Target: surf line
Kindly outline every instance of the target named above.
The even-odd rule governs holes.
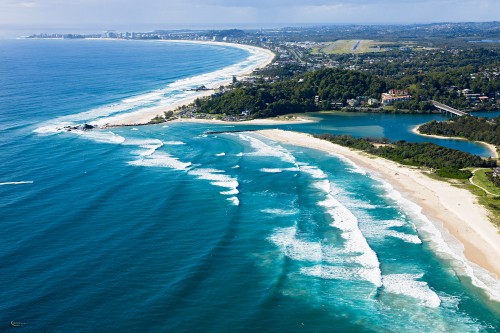
[[[0,185],[15,185],[28,184],[32,184],[35,182],[33,181],[14,181],[10,182],[0,182]]]

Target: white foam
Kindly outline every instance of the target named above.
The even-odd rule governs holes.
[[[154,154],[157,150],[163,146],[163,142],[161,140],[155,139],[127,139],[121,144],[128,146],[137,146],[142,149],[132,152],[133,154],[145,157],[146,156],[150,156]]]
[[[403,295],[419,300],[419,304],[427,307],[436,308],[440,306],[441,300],[437,294],[429,288],[428,284],[424,281],[420,281],[423,275],[421,274],[391,274],[389,275],[384,275],[382,279],[384,288],[384,292]]]
[[[184,145],[187,143],[180,141],[167,141],[163,143],[166,145]]]
[[[269,238],[286,256],[292,259],[301,261],[318,262],[322,261],[322,255],[321,244],[318,242],[313,242],[302,240],[297,237],[296,230],[293,226],[288,228],[280,228]]]
[[[156,152],[155,154],[143,156],[141,159],[129,162],[130,165],[138,166],[155,167],[160,167],[169,168],[177,170],[187,170],[191,166],[191,162],[184,163],[166,153],[162,152]]]
[[[208,168],[199,168],[197,169],[191,169],[188,173],[195,176],[199,179],[211,181],[210,182],[211,185],[227,188],[229,189],[229,191],[221,192],[221,194],[226,195],[232,195],[236,194],[237,188],[239,185],[237,179],[225,174],[223,170],[214,169]]]
[[[33,181],[12,181],[10,182],[0,182],[0,186],[7,185],[15,185],[28,184],[32,184],[35,182]]]
[[[163,93],[160,91],[155,91],[155,92],[144,94],[129,98],[123,100],[122,102],[125,103],[133,103],[146,100],[151,100],[151,99],[160,97]]]
[[[350,208],[360,209],[367,210],[371,210],[376,209],[383,208],[383,206],[375,205],[360,200],[352,199],[347,203],[346,202],[346,206]]]
[[[63,132],[65,131],[64,127],[68,126],[72,126],[75,124],[68,122],[60,122],[62,123],[54,124],[47,124],[43,126],[41,126],[37,128],[32,132],[34,132],[41,135],[49,135],[58,133]]]
[[[239,206],[240,203],[238,198],[234,196],[232,197],[227,198],[227,200],[231,202],[234,206]]]
[[[312,186],[322,191],[327,194],[330,194],[331,192],[332,191],[330,182],[326,179],[324,180],[312,182]]]
[[[223,152],[220,153],[216,154],[216,156],[221,157],[221,156],[225,156],[227,154]]]
[[[161,107],[174,104],[191,97],[200,95],[200,92],[190,91],[186,90],[204,85],[208,87],[215,87],[226,81],[231,79],[233,75],[238,75],[246,72],[252,69],[255,65],[267,59],[269,55],[254,49],[248,49],[249,55],[246,59],[238,63],[213,72],[175,81],[164,88],[127,98],[117,103],[102,106],[76,114],[60,117],[43,124],[34,131],[40,134],[52,134],[62,131],[65,125],[74,125],[84,123],[89,123],[95,125],[104,125],[112,121],[111,117],[119,117],[125,114],[129,114],[151,110]],[[229,47],[239,47],[234,44]]]
[[[449,260],[457,274],[467,276],[471,279],[473,285],[484,290],[490,298],[495,301],[500,302],[500,281],[491,276],[487,271],[467,260],[463,254],[463,246],[449,234],[446,233],[447,241],[445,241],[445,234],[437,228],[436,224],[430,221],[426,216],[422,214],[422,208],[413,202],[406,199],[388,183],[374,177],[373,178],[379,181],[386,194],[386,196],[395,202],[400,207],[411,216],[420,234],[430,241],[430,244],[435,253],[442,258]],[[450,246],[453,242],[456,246]]]
[[[396,238],[408,243],[421,244],[422,242],[418,235],[414,234],[410,234],[392,229],[393,228],[402,227],[408,224],[401,220],[383,220],[381,221],[372,221],[368,224],[365,225],[365,235],[369,237],[376,238],[384,238],[389,237]]]
[[[367,175],[367,172],[362,168],[353,162],[353,161],[346,157],[342,155],[334,153],[330,153],[330,155],[334,156],[349,165],[350,167],[348,171],[352,173],[362,174],[363,175]]]
[[[295,168],[261,168],[260,171],[264,173],[281,173],[287,171],[296,171],[299,169]]]
[[[76,133],[80,135],[80,137],[84,138],[103,143],[120,144],[124,142],[125,138],[113,132],[109,131],[94,130],[92,131],[72,131],[72,133]]]
[[[275,209],[262,209],[261,212],[274,215],[286,216],[293,215],[297,214],[297,210],[293,210]]]
[[[235,195],[239,194],[239,189],[238,191],[235,187],[234,189],[232,189],[228,191],[224,191],[220,192],[220,194],[225,195]]]
[[[324,279],[333,279],[353,281],[353,280],[362,281],[367,281],[373,284],[377,285],[379,282],[379,274],[378,270],[374,268],[352,267],[324,265],[315,265],[311,267],[305,267],[301,268],[301,273],[305,275],[317,277]]]
[[[312,176],[313,178],[318,179],[325,179],[328,177],[327,176],[322,170],[315,166],[313,166],[303,163],[298,163],[300,170],[301,171],[306,173]]]
[[[254,151],[246,154],[248,156],[271,157],[275,157],[279,158],[283,161],[295,164],[296,162],[294,157],[289,151],[278,145],[274,146],[269,145],[260,140],[244,134],[239,134],[240,139],[244,141],[249,142],[250,146],[254,149]]]
[[[389,237],[397,238],[404,241],[408,243],[418,244],[422,244],[422,242],[418,235],[414,235],[396,231],[391,230],[387,232],[386,236]]]
[[[381,286],[381,279],[380,264],[376,254],[371,248],[363,234],[359,228],[357,219],[350,210],[331,195],[327,193],[325,201],[319,202],[319,205],[325,207],[328,213],[333,219],[332,225],[342,231],[341,235],[344,240],[344,248],[345,252],[353,255],[352,261],[361,265],[365,268],[367,268],[370,274],[365,276],[368,280],[377,286]]]
[[[134,131],[138,131],[140,129],[136,128],[133,128],[130,130]]]

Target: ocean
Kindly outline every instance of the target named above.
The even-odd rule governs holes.
[[[0,329],[7,331],[54,332],[496,332],[500,331],[500,303],[491,299],[486,289],[495,287],[484,273],[470,274],[470,265],[454,254],[459,246],[387,183],[339,157],[309,149],[276,143],[252,132],[212,134],[206,132],[277,127],[313,133],[335,133],[389,137],[397,140],[430,141],[411,133],[412,127],[432,119],[445,119],[439,115],[314,114],[318,123],[272,126],[178,123],[78,132],[58,131],[62,125],[83,123],[108,116],[172,103],[189,95],[185,89],[215,82],[258,60],[258,55],[249,55],[245,50],[222,46],[136,41],[72,40],[0,40],[0,236]],[[432,139],[436,143],[487,156],[485,147],[463,141]],[[27,323],[23,328],[9,327],[10,321]]]

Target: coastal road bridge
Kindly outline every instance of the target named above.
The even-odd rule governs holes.
[[[464,116],[469,115],[468,113],[464,112],[441,103],[433,100],[431,100],[431,104],[442,111],[447,112],[453,115],[460,116]]]

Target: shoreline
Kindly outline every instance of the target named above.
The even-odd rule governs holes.
[[[475,196],[467,190],[458,188],[448,183],[433,179],[425,175],[421,170],[405,166],[389,160],[373,156],[322,140],[315,138],[308,134],[281,130],[262,130],[254,132],[272,140],[292,145],[315,149],[331,154],[341,155],[374,175],[387,182],[407,199],[421,208],[421,213],[429,219],[434,226],[445,231],[445,235],[449,234],[464,247],[461,251],[452,250],[454,255],[465,259],[487,271],[496,279],[496,284],[500,283],[500,235],[498,230],[489,220],[487,210],[478,204]],[[486,288],[491,297],[500,301],[500,290],[492,291]],[[460,268],[465,272],[475,269],[468,264]],[[449,240],[445,242],[453,249],[455,244],[449,244]],[[476,284],[472,281],[476,285],[485,283],[481,280]],[[475,279],[482,272],[475,274]]]
[[[108,117],[91,122],[90,124],[100,127],[135,126],[146,125],[157,115],[162,116],[164,112],[173,111],[180,107],[193,103],[196,99],[212,95],[215,90],[232,82],[232,76],[242,77],[251,74],[256,68],[263,68],[269,65],[275,59],[275,54],[270,50],[254,46],[241,44],[204,41],[180,40],[163,40],[160,42],[171,43],[182,43],[208,45],[213,45],[238,48],[248,51],[249,55],[244,61],[257,54],[264,58],[242,71],[237,71],[227,74],[227,78],[222,79],[215,83],[206,85],[209,90],[197,91],[182,99],[173,103],[166,105],[143,109],[138,111]],[[233,64],[225,67],[213,72],[201,74],[199,76],[207,75],[213,73],[224,70],[237,64]]]
[[[440,139],[450,139],[455,140],[468,141],[478,143],[486,147],[490,152],[491,153],[491,157],[495,159],[499,159],[499,153],[495,145],[486,142],[480,141],[469,140],[469,139],[462,137],[456,137],[440,136],[436,135],[424,134],[419,131],[420,126],[424,124],[420,124],[412,128],[411,132],[417,135],[425,137],[428,137]]]
[[[192,123],[215,124],[230,125],[274,125],[285,124],[283,125],[310,123],[317,122],[317,120],[307,118],[307,117],[298,116],[294,116],[290,118],[281,117],[263,118],[241,121],[227,121],[216,119],[207,119],[185,118],[178,118],[174,120],[166,122],[167,123],[189,122]]]

